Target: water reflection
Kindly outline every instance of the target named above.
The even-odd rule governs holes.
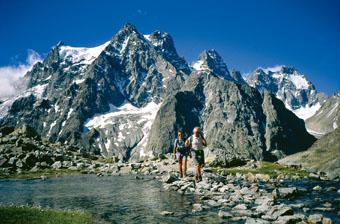
[[[176,222],[193,223],[199,223],[203,220],[216,223],[220,221],[215,212],[209,211],[194,215],[190,212],[192,208],[191,204],[197,200],[194,196],[180,195],[174,192],[161,191],[161,184],[153,180],[149,177],[143,180],[137,180],[132,176],[121,176],[101,177],[99,178],[94,175],[81,175],[56,178],[52,178],[44,181],[40,180],[28,180],[0,181],[0,202],[3,204],[19,204],[38,205],[45,207],[68,209],[81,209],[89,211],[104,220],[114,223],[172,223]],[[164,217],[159,214],[164,210],[176,212],[173,217]]]

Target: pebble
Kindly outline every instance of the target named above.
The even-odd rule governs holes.
[[[234,216],[229,212],[221,210],[219,210],[218,215],[220,218],[231,218]]]
[[[162,211],[160,214],[163,216],[169,216],[174,214],[174,212],[168,211]]]
[[[318,185],[312,188],[314,189],[312,190],[317,191],[321,191],[322,189],[322,187]]]

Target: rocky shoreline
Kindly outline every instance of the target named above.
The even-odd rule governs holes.
[[[317,192],[333,192],[340,196],[340,190],[335,187],[328,187],[324,189],[318,185],[312,188],[297,187],[293,186],[287,187],[282,183],[286,180],[279,178],[273,178],[263,174],[257,175],[236,173],[235,175],[229,174],[223,176],[218,174],[204,172],[204,180],[196,184],[192,176],[183,179],[179,179],[177,173],[169,173],[162,178],[164,189],[172,191],[176,191],[181,194],[197,194],[200,198],[200,203],[193,204],[192,212],[199,212],[203,210],[210,209],[216,210],[218,216],[229,221],[245,221],[245,223],[337,223],[330,218],[319,213],[322,212],[332,212],[339,218],[340,214],[337,207],[340,201],[340,197],[336,198],[332,202],[328,201],[320,203],[320,207],[314,208],[310,208],[306,205],[302,203],[286,203],[291,200],[294,201],[295,196],[300,196],[312,191]],[[282,203],[282,199],[288,201]]]
[[[180,194],[193,194],[199,197],[199,203],[192,204],[192,213],[197,213],[207,210],[214,210],[221,219],[233,222],[258,223],[336,223],[340,217],[339,207],[340,201],[340,192],[339,185],[324,187],[318,185],[305,187],[286,184],[287,181],[313,181],[338,183],[339,179],[331,180],[322,173],[307,172],[299,167],[288,168],[277,164],[262,162],[250,161],[244,166],[231,169],[205,166],[203,173],[203,181],[195,184],[193,170],[193,166],[189,160],[188,176],[180,179],[177,170],[177,162],[169,155],[159,158],[138,163],[121,163],[116,157],[108,158],[103,158],[85,154],[76,148],[58,144],[53,144],[40,139],[33,129],[25,127],[15,130],[1,130],[0,145],[0,169],[2,178],[18,177],[22,173],[27,173],[32,177],[46,179],[46,171],[55,171],[49,173],[55,175],[63,175],[71,171],[75,173],[94,174],[98,176],[115,175],[135,175],[136,179],[143,179],[145,175],[150,175],[162,182],[162,186],[165,191],[174,191]],[[320,203],[318,207],[312,206],[299,202],[294,203],[294,197],[306,197],[313,192],[320,194],[334,194],[335,198],[323,200],[320,196],[315,198]],[[171,216],[174,211],[163,211],[162,215]],[[333,214],[332,219],[326,214]]]

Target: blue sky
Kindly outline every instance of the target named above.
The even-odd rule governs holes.
[[[213,48],[219,52],[230,68],[234,68],[244,73],[250,72],[259,66],[264,67],[269,67],[282,64],[296,67],[315,85],[318,90],[331,94],[340,90],[340,1],[334,0],[317,1],[313,0],[304,0],[294,1],[290,0],[226,1],[211,0],[207,1],[187,1],[183,0],[163,1],[99,1],[82,0],[77,1],[65,0],[53,1],[9,0],[0,2],[0,67],[26,62],[27,50],[31,49],[43,56],[61,39],[66,45],[79,46],[97,46],[112,37],[125,22],[133,23],[141,33],[149,33],[155,30],[160,30],[170,33],[174,39],[178,52],[190,62],[196,59],[202,50]]]

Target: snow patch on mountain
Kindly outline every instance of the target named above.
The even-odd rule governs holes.
[[[329,118],[336,110],[338,106],[338,101],[327,115],[327,118]]]
[[[193,68],[198,71],[206,70],[210,69],[205,65],[204,66],[204,62],[203,60],[199,60],[194,63],[192,65]]]
[[[149,102],[145,107],[139,108],[134,106],[130,103],[126,103],[119,107],[115,107],[113,106],[109,112],[105,114],[95,116],[91,119],[86,122],[85,125],[88,128],[105,128],[106,125],[111,124],[112,124],[113,118],[118,116],[125,115],[138,114],[142,116],[140,117],[152,121],[159,108],[160,104],[156,104],[155,102]]]
[[[319,110],[321,106],[319,102],[314,105],[310,106],[306,105],[308,106],[299,107],[301,108],[294,110],[291,111],[296,114],[295,115],[304,120],[305,120],[311,117]],[[287,107],[287,104],[286,106],[287,108],[291,110],[291,108]]]
[[[130,103],[125,103],[118,107],[110,106],[111,109],[108,113],[94,116],[94,117],[86,122],[85,125],[88,129],[92,129],[103,130],[100,137],[102,140],[106,139],[104,146],[100,146],[102,154],[105,146],[106,153],[109,154],[111,150],[111,147],[119,148],[124,147],[126,148],[126,142],[136,138],[137,134],[137,130],[141,130],[142,136],[133,148],[131,154],[138,153],[140,157],[147,156],[151,157],[152,155],[149,153],[146,154],[144,151],[149,137],[149,133],[153,122],[160,107],[161,103],[150,102],[146,106],[139,108],[134,106]],[[115,131],[115,136],[114,136],[106,130],[110,130],[113,128]],[[110,142],[106,141],[111,138]]]
[[[40,85],[37,85],[31,88],[26,90],[22,93],[13,98],[11,98],[5,101],[1,104],[0,105],[0,119],[7,115],[9,110],[14,102],[19,99],[22,98],[30,96],[31,94],[35,96],[37,99],[41,99],[43,96],[43,94],[48,84],[44,84]]]
[[[304,76],[294,73],[294,74],[289,76],[289,80],[291,80],[297,89],[308,89],[309,85],[308,82]]]
[[[66,61],[71,62],[73,65],[80,64],[88,65],[92,63],[108,45],[109,45],[110,41],[108,41],[103,44],[96,47],[90,48],[81,47],[61,46],[60,47],[59,53],[62,59]]]
[[[284,65],[276,65],[278,66],[263,68],[261,68],[264,72],[268,74],[270,72],[274,72],[272,73],[279,72],[281,70]]]

